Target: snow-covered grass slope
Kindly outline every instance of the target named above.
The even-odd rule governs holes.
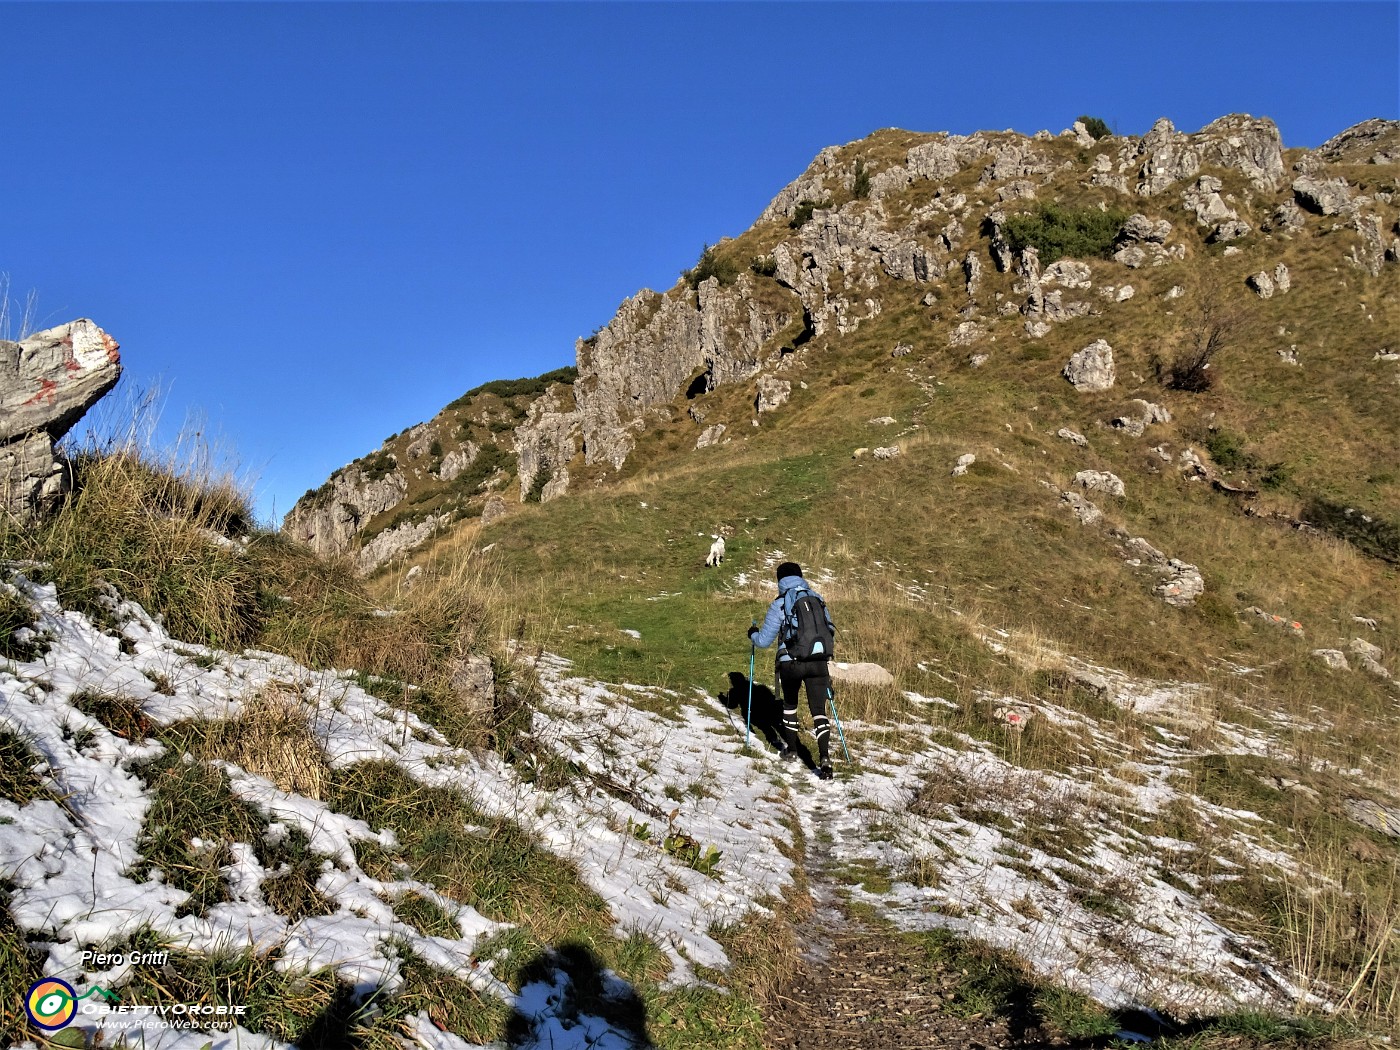
[[[32,604],[34,627],[17,633],[28,653],[0,667],[0,731],[29,768],[6,773],[16,784],[0,802],[0,872],[13,925],[36,952],[36,974],[61,977],[81,992],[97,984],[139,1004],[163,1001],[144,964],[98,965],[93,951],[116,957],[135,947],[193,957],[247,957],[268,976],[327,974],[377,1003],[397,1034],[439,1046],[427,1010],[405,1015],[393,1005],[411,969],[427,968],[528,1015],[540,1034],[560,1022],[559,996],[547,1003],[558,973],[514,991],[502,976],[520,974],[520,954],[555,930],[502,921],[505,895],[584,901],[569,920],[584,928],[593,908],[661,983],[682,987],[730,965],[717,932],[760,916],[794,881],[785,805],[714,706],[650,689],[615,690],[568,676],[567,664],[546,655],[533,661],[541,689],[526,752],[514,762],[454,748],[431,726],[373,696],[352,672],[312,671],[280,656],[254,651],[238,655],[172,640],[139,606],[112,600],[115,634],[60,606],[52,589],[14,574],[7,593]],[[454,879],[442,857],[427,858],[412,829],[448,798],[454,849],[481,851],[499,879],[545,870],[556,881],[543,886],[510,885],[498,893]],[[281,697],[304,738],[298,762],[279,761],[272,747],[241,765],[216,756],[229,736],[209,727],[248,732],[271,696]],[[255,1009],[215,1046],[283,1046],[308,1026]],[[372,799],[368,809],[381,813],[401,802],[412,816],[395,828],[340,812],[331,802],[354,796],[343,784],[396,785],[394,797]],[[193,793],[169,794],[193,767],[213,776],[217,811],[171,813],[172,800],[194,805]],[[558,864],[530,867],[492,847],[493,828],[518,828],[511,849],[549,854]],[[202,1046],[208,1035],[171,1032],[144,1035],[146,1046]],[[296,895],[277,884],[309,866],[309,885]],[[243,807],[250,817],[238,837],[221,815]],[[112,1033],[121,1021],[83,1017],[80,1027]],[[277,785],[288,778],[319,787],[308,794]],[[659,715],[634,704],[640,693],[669,713]],[[568,1021],[601,1038],[607,1023]],[[589,1046],[629,1045],[622,1031]],[[376,1024],[373,1008],[356,1019],[365,1028]],[[202,866],[217,885],[189,874]],[[171,752],[182,741],[199,752]],[[345,780],[369,770],[376,779]],[[322,777],[305,774],[320,761]]]
[[[233,653],[174,639],[140,607],[111,594],[103,624],[61,606],[54,590],[10,567],[4,598],[33,625],[10,631],[0,675],[0,742],[7,757],[0,803],[0,879],[6,901],[5,964],[18,991],[42,975],[114,991],[129,1006],[216,1001],[249,1007],[229,1032],[140,1031],[146,1046],[325,1046],[353,1031],[367,1045],[635,1045],[650,1018],[660,1045],[759,1045],[732,949],[737,931],[764,931],[820,877],[898,930],[950,930],[1016,954],[1036,976],[1116,1007],[1154,1007],[1181,1016],[1347,1004],[1348,989],[1329,983],[1253,918],[1260,900],[1312,897],[1323,910],[1348,891],[1282,823],[1285,808],[1310,833],[1319,825],[1318,788],[1378,806],[1376,772],[1313,756],[1304,781],[1282,782],[1279,760],[1302,734],[1326,731],[1325,717],[1249,706],[1199,682],[1143,679],[1056,652],[1044,640],[986,628],[950,610],[989,659],[1039,666],[1038,691],[905,690],[894,701],[843,692],[844,729],[854,754],[830,784],[775,769],[760,732],[746,753],[742,722],[704,691],[599,683],[556,655],[514,647],[513,688],[528,696],[527,718],[499,751],[462,749],[413,712],[375,695],[378,680],[350,670],[312,670],[268,651]],[[733,598],[754,601],[767,592],[756,580],[782,551],[767,551],[726,579]],[[74,1027],[111,1039],[141,1018],[83,1015]],[[1344,834],[1355,850],[1387,841],[1359,808]],[[936,652],[910,654],[949,686],[966,676]],[[828,594],[842,594],[840,573],[814,566]],[[164,967],[129,959],[130,951],[170,953]],[[900,600],[927,603],[927,590],[910,583]]]

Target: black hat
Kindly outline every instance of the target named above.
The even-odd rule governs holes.
[[[779,582],[787,577],[798,576],[802,576],[802,571],[800,565],[794,562],[788,561],[778,565],[776,571],[776,577]]]

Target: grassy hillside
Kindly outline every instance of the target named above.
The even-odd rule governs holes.
[[[1253,233],[1226,252],[1165,198],[1137,206],[1174,224],[1185,258],[1137,270],[1091,257],[1093,311],[1031,340],[1018,314],[996,312],[996,302],[1019,302],[1013,277],[985,264],[977,318],[987,333],[975,346],[948,345],[967,297],[960,268],[929,286],[882,280],[880,314],[849,335],[820,336],[781,363],[793,396],[778,412],[754,417],[752,385],[738,384],[690,399],[732,440],[700,451],[684,395],[647,425],[619,477],[574,462],[570,496],[441,541],[431,556],[484,558],[517,608],[516,631],[605,680],[723,691],[728,673],[748,670],[744,630],[771,597],[773,563],[796,558],[821,582],[839,623],[842,658],[880,662],[896,674],[893,689],[852,689],[838,700],[861,740],[895,741],[913,757],[931,738],[905,732],[912,723],[955,748],[978,742],[1013,767],[1137,784],[1153,750],[1171,740],[1173,804],[1142,826],[1192,846],[1164,871],[1203,893],[1211,913],[1249,932],[1331,1001],[1392,1021],[1396,1002],[1394,846],[1384,821],[1370,826],[1358,812],[1395,805],[1396,682],[1360,668],[1357,647],[1377,646],[1391,672],[1400,640],[1394,596],[1400,592],[1400,365],[1386,357],[1400,328],[1400,281],[1392,264],[1374,279],[1341,259],[1349,231],[1317,222],[1292,239]],[[1184,609],[1164,604],[1133,537],[1201,570],[1206,593]],[[1071,354],[1100,337],[1113,345],[1119,382],[1106,393],[1080,394],[1059,373]],[[1111,471],[1125,483],[1124,497],[1085,493],[1106,515],[1099,526],[1083,527],[1059,498],[1080,470]],[[749,268],[791,230],[777,221],[710,250],[708,273]],[[1226,841],[1238,825],[1287,859],[1257,874],[1236,875]],[[1271,197],[1222,172],[1232,203],[1256,229],[1291,193],[1285,184]],[[1220,339],[1201,390],[1173,389],[1172,366],[1213,331]],[[1039,195],[1073,209],[1117,200],[1069,175]],[[1172,418],[1135,437],[1108,424],[1133,410],[1135,397],[1167,407]],[[1245,288],[1246,275],[1286,264],[1293,287],[1264,301]],[[1394,193],[1394,173],[1374,165],[1344,171],[1362,192]],[[986,784],[947,803],[965,819],[980,819],[999,789]],[[1009,732],[997,711],[1011,703],[1040,714],[1023,733]],[[702,567],[710,534],[724,532],[729,550],[723,570]],[[891,133],[846,147],[877,169]],[[1057,815],[1028,815],[1021,843],[1055,833]],[[1094,684],[1119,673],[1144,685],[1132,698]],[[1195,452],[1216,484],[1181,468],[1185,450]],[[1346,652],[1351,670],[1332,669],[1314,650]],[[945,191],[989,195],[971,174]],[[963,477],[951,471],[964,452],[978,457]],[[1056,436],[1062,427],[1087,436],[1085,448]],[[392,590],[404,569],[396,566],[376,586]],[[897,446],[888,460],[858,450]],[[1147,702],[1154,682],[1173,700]]]

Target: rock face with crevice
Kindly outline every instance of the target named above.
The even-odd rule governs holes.
[[[6,512],[28,521],[52,509],[69,486],[68,472],[53,447],[120,378],[121,366],[118,343],[91,320],[81,319],[33,334],[18,342],[0,339],[0,495]]]
[[[529,408],[526,424],[516,430],[516,449],[521,497],[524,501],[538,487],[541,502],[548,502],[567,490],[569,478],[567,464],[576,452],[574,432],[576,412],[563,404],[562,394],[551,389]]]
[[[396,507],[402,500],[408,488],[407,479],[397,467],[377,476],[376,470],[352,463],[336,473],[319,489],[300,500],[284,521],[283,530],[291,537],[324,556],[337,556],[354,548],[362,525],[375,516]]]

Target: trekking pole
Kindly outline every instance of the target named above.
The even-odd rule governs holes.
[[[749,676],[748,701],[746,713],[745,751],[749,748],[753,687],[753,679],[755,663],[756,645],[751,635],[751,650]],[[752,623],[752,627],[757,627],[756,618]]]
[[[851,762],[843,731],[836,709],[834,701],[834,693],[831,687],[827,686],[827,698],[843,749],[843,753],[847,762]]]

